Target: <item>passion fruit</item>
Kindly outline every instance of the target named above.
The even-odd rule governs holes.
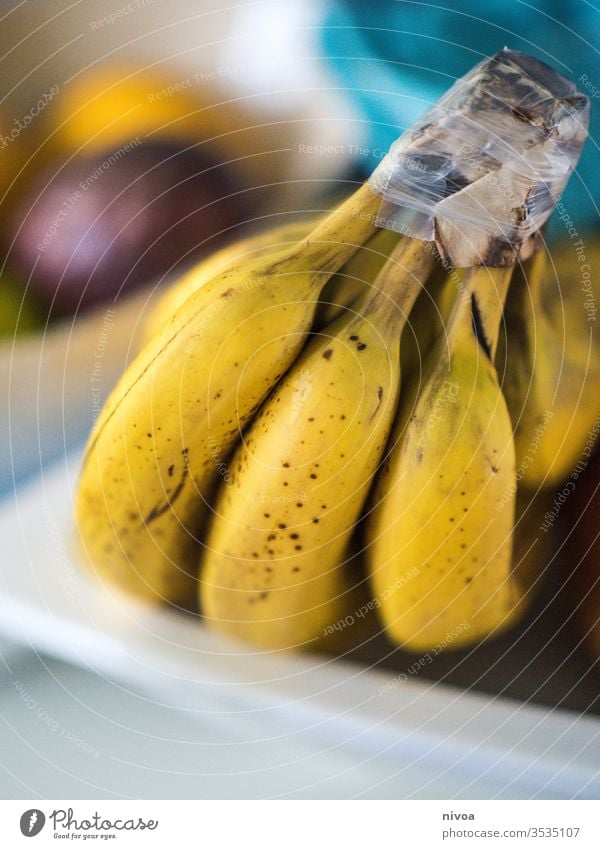
[[[192,146],[182,147],[178,142],[138,143],[134,141],[118,149],[91,156],[77,156],[56,172],[49,169],[37,176],[20,199],[14,215],[10,235],[11,247],[8,260],[20,278],[28,280],[40,298],[58,314],[71,313],[103,300],[114,299],[151,280],[159,279],[232,237],[244,214],[221,168]]]

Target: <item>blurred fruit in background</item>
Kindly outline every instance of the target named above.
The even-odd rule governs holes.
[[[10,126],[5,114],[0,112],[0,200],[4,194],[21,166],[21,156],[19,156],[19,150],[20,146],[17,140],[15,133],[16,128]]]
[[[228,195],[234,193],[214,161],[194,148],[184,149],[173,141],[138,143],[134,141],[117,149],[100,151],[94,156],[76,156],[60,170],[48,169],[36,177],[20,200],[11,220],[10,240],[14,240],[8,261],[22,279],[29,280],[42,301],[60,314],[73,313],[82,307],[118,296],[164,275],[204,251],[212,251],[244,217],[244,204],[230,202]]]
[[[11,337],[17,334],[25,333],[37,329],[43,325],[43,311],[33,297],[16,281],[6,274],[1,274],[0,279],[0,337]]]
[[[184,264],[240,237],[239,225],[259,221],[263,213],[276,206],[279,213],[298,207],[297,193],[288,191],[285,176],[290,174],[289,157],[297,154],[274,137],[272,122],[262,122],[245,111],[238,98],[220,97],[211,82],[213,71],[194,70],[185,76],[173,66],[166,72],[134,68],[121,63],[103,64],[93,70],[74,73],[51,97],[28,134],[33,153],[4,203],[6,227],[0,226],[0,242],[5,250],[6,266],[23,287],[29,284],[50,318],[72,314],[144,285],[155,286],[167,275],[179,271]],[[4,157],[0,183],[13,181],[17,170],[16,159]],[[312,199],[313,210],[320,205]]]

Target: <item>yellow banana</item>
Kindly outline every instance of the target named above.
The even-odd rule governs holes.
[[[175,282],[159,293],[143,323],[141,339],[144,346],[187,299],[206,283],[229,268],[234,268],[243,262],[268,253],[276,254],[286,244],[295,242],[307,235],[316,224],[315,220],[284,223],[240,240],[217,251],[194,265],[191,269]]]
[[[278,252],[284,244],[296,242],[310,232],[316,225],[316,221],[312,219],[283,224],[240,240],[225,247],[201,261],[175,282],[159,293],[152,303],[141,332],[141,342],[144,346],[175,312],[192,294],[217,275],[251,258]],[[321,327],[329,324],[364,291],[365,282],[372,282],[398,240],[398,234],[387,230],[378,230],[368,241],[369,250],[358,251],[326,284],[320,296],[314,326]]]
[[[207,500],[243,427],[300,350],[313,320],[318,295],[328,278],[373,234],[380,199],[365,185],[325,219],[307,238],[281,249],[277,256],[259,257],[226,270],[190,296],[136,358],[110,396],[92,432],[84,458],[76,499],[76,515],[82,544],[91,566],[101,577],[144,599],[190,605],[196,597],[197,537],[201,531]]]
[[[201,609],[211,625],[224,632],[275,649],[303,647],[328,635],[356,606],[358,580],[344,556],[383,452],[394,415],[400,383],[400,331],[432,259],[426,244],[405,239],[378,275],[373,291],[367,292],[356,307],[315,336],[263,407],[230,463],[230,480],[221,488],[200,566]]]
[[[406,395],[417,400],[399,419],[388,458],[375,487],[368,524],[368,560],[373,592],[390,639],[412,650],[427,650],[439,644],[458,646],[476,641],[510,622],[519,608],[520,592],[511,578],[511,554],[516,492],[514,450],[511,424],[492,361],[510,270],[481,268],[467,271],[463,279],[464,287],[447,322],[446,335],[440,338],[431,350],[422,386]]]
[[[576,250],[570,249],[557,254],[555,271],[544,250],[540,251],[517,273],[509,294],[506,310],[507,331],[500,347],[497,366],[500,376],[505,371],[502,384],[514,426],[518,477],[527,488],[553,487],[569,476],[579,462],[586,459],[583,452],[600,411],[598,388],[600,381],[600,347],[586,308],[587,301],[582,287],[583,267],[595,264],[592,251],[587,264],[579,263]],[[600,267],[600,254],[596,254],[596,267]]]

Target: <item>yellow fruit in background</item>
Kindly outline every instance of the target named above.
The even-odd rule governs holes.
[[[215,89],[190,75],[183,77],[172,71],[165,75],[121,65],[104,65],[96,70],[80,75],[63,88],[48,114],[52,147],[67,152],[83,150],[88,154],[117,149],[135,139],[145,142],[174,141],[195,145],[200,143],[199,152],[222,163],[240,175],[258,176],[257,184],[276,181],[282,176],[280,167],[268,153],[273,147],[272,131],[267,127],[256,126],[256,118],[218,94]],[[214,175],[218,177],[221,170],[217,168]]]
[[[217,251],[192,267],[189,271],[169,285],[152,306],[143,324],[142,344],[146,344],[154,336],[193,293],[226,269],[252,257],[263,255],[269,251],[277,252],[284,244],[296,241],[309,233],[316,222],[312,219],[288,222],[268,229],[239,240]]]

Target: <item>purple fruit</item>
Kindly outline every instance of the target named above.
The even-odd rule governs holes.
[[[132,144],[129,148],[95,157],[78,157],[57,172],[53,170],[39,176],[21,199],[15,215],[12,235],[16,239],[7,260],[24,280],[31,279],[32,286],[41,299],[59,313],[72,313],[99,301],[115,298],[150,280],[154,281],[189,262],[191,258],[212,251],[221,242],[232,237],[231,229],[243,219],[243,211],[237,198],[228,198],[232,191],[221,170],[195,150],[183,150],[174,143]]]

